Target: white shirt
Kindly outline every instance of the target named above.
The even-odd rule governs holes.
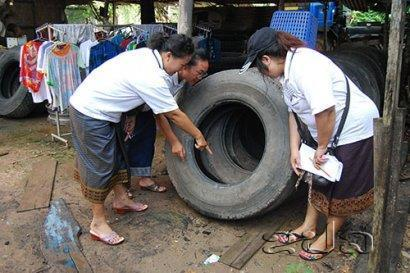
[[[90,54],[91,48],[99,43],[98,41],[94,41],[88,40],[80,44],[80,51],[79,51],[81,63],[79,66],[82,68],[86,69],[86,75],[90,74],[89,73],[88,71],[90,59]]]
[[[120,122],[121,114],[129,111],[145,103],[157,114],[168,112],[178,109],[178,106],[169,89],[170,83],[170,77],[163,68],[162,59],[157,50],[153,51],[147,48],[142,48],[135,50],[125,52],[109,60],[94,70],[89,75],[78,88],[70,100],[71,105],[80,112],[90,117],[101,120],[105,120],[116,123]]]
[[[177,96],[179,93],[179,92],[185,84],[185,82],[184,80],[180,82],[179,83],[179,79],[178,72],[171,76],[170,87],[170,91],[172,95],[176,100],[177,102]],[[147,112],[151,110],[151,108],[146,104],[145,104],[141,111],[143,112]]]
[[[285,63],[283,85],[283,93],[285,102],[291,111],[295,112],[300,118],[302,122],[306,124],[313,138],[317,141],[317,130],[314,115],[334,106],[336,111],[336,122],[332,137],[334,136],[338,128],[345,105],[347,89],[346,88],[346,82],[343,71],[338,67],[328,58],[316,51],[308,48],[298,48],[291,63],[292,52],[288,51]],[[379,117],[378,109],[371,99],[368,97],[349,79],[350,91],[350,106],[346,121],[341,134],[338,145],[343,145],[359,141],[373,136],[373,119]],[[329,145],[333,142],[331,138]]]
[[[34,103],[41,103],[47,99],[48,103],[52,103],[53,101],[52,95],[46,82],[46,74],[41,81],[39,90],[37,92],[33,92],[29,89],[30,92]],[[38,72],[45,73],[46,71],[46,67],[44,67],[45,59],[48,57],[45,53],[46,49],[53,45],[53,43],[48,41],[44,41],[41,45],[38,50],[37,57],[37,65],[36,69]],[[23,47],[21,47],[20,52],[20,65],[22,62],[22,51]]]

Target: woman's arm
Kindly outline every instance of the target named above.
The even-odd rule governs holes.
[[[166,139],[171,145],[174,143],[179,142],[178,138],[177,137],[172,130],[170,125],[167,119],[164,114],[158,114],[160,115],[156,115],[156,120],[157,124],[160,128]]]
[[[300,143],[301,139],[299,134],[297,124],[293,113],[289,113],[289,125],[290,141],[290,145],[291,151],[294,150],[296,151],[299,150]]]
[[[200,130],[198,129],[188,117],[188,116],[179,109],[178,109],[171,111],[163,114],[179,127],[194,138],[196,142],[195,146],[196,148],[201,150],[206,149],[211,155],[212,153],[213,152],[209,149],[208,144]]]
[[[290,143],[290,147],[291,153],[290,160],[292,168],[299,177],[300,173],[300,172],[298,168],[300,167],[300,162],[299,147],[301,138],[300,137],[298,130],[296,121],[293,113],[289,113],[289,127]]]
[[[318,137],[318,147],[316,151],[314,161],[316,169],[322,164],[327,161],[321,157],[326,153],[329,142],[332,136],[335,125],[336,116],[335,107],[333,106],[315,115],[315,120],[317,129]]]
[[[173,131],[170,125],[168,119],[162,114],[158,114],[160,115],[156,115],[156,118],[157,124],[160,128],[164,135],[166,139],[170,144],[171,146],[171,150],[173,154],[179,156],[182,160],[185,159],[185,150],[183,146]]]

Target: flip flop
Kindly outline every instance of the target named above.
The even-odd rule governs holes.
[[[309,247],[305,247],[304,244],[305,241],[303,241],[302,246],[303,251],[299,252],[299,257],[307,261],[317,261],[325,257],[329,254],[335,249],[333,248],[329,250],[320,250],[312,249],[308,246]],[[318,257],[312,255],[322,255]]]
[[[155,184],[152,184],[148,186],[140,186],[141,189],[144,190],[155,192],[162,193],[166,191],[167,189],[166,187],[162,186],[159,185],[154,183]],[[163,188],[163,190],[160,189]]]
[[[277,248],[282,247],[284,247],[284,245],[280,245],[282,246],[271,246],[263,247],[262,251],[266,254],[278,254],[284,252],[291,256],[293,254],[297,251],[294,248],[290,247],[285,249],[277,250]]]
[[[313,234],[313,236],[309,237],[308,237],[303,234],[308,232],[305,232],[301,234],[295,232],[289,231],[285,231],[275,232],[272,237],[268,238],[266,238],[264,233],[263,239],[266,241],[271,242],[275,242],[277,241],[283,245],[287,245],[295,243],[304,240],[309,240],[313,239],[316,235],[316,233],[312,231],[307,231]],[[293,241],[289,242],[291,236],[293,236],[297,238]],[[271,238],[276,237],[276,240]]]
[[[136,202],[137,206],[142,207],[142,209],[140,208],[131,207],[127,206],[120,208],[113,207],[113,208],[116,212],[116,213],[120,214],[124,214],[128,212],[140,212],[145,211],[148,207],[149,206],[141,203],[137,203]]]
[[[129,188],[126,192],[129,199],[132,199],[134,197],[133,194]]]
[[[316,261],[321,259],[325,257],[333,251],[335,249],[332,249],[328,251],[322,251],[313,249],[309,249],[309,251],[302,251],[299,253],[299,257],[307,261]],[[318,257],[316,256],[311,256],[313,255],[322,255]]]
[[[103,236],[98,235],[97,233],[91,230],[90,229],[90,233],[92,240],[100,241],[108,245],[112,246],[120,244],[123,242],[124,242],[125,238],[121,236],[120,236],[114,231],[112,231],[109,235]]]

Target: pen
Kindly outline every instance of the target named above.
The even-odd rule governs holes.
[[[319,166],[319,169],[325,173],[328,177],[331,177],[324,169]],[[309,158],[313,164],[314,164],[314,160],[311,158]]]

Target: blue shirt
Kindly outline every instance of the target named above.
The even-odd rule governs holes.
[[[116,56],[122,52],[123,51],[119,46],[112,42],[107,40],[101,42],[97,45],[91,47],[90,54],[90,66],[89,68],[90,72],[101,65],[102,64],[106,61]]]

